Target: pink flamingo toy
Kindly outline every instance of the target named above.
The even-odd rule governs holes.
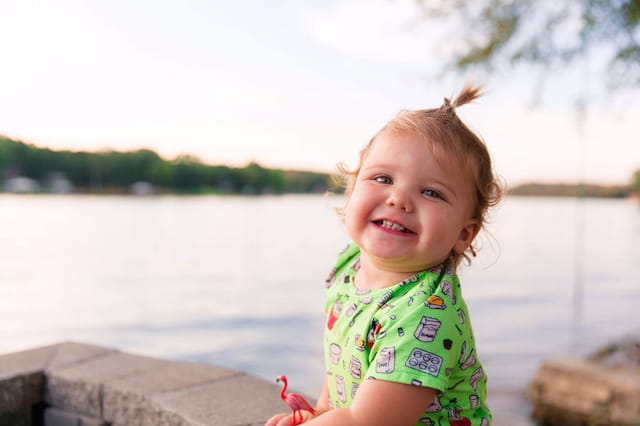
[[[278,376],[276,379],[277,382],[283,381],[283,386],[280,393],[281,399],[292,409],[293,413],[292,425],[295,426],[301,424],[303,420],[301,410],[305,410],[310,412],[315,415],[316,411],[301,395],[295,393],[291,393],[285,394],[288,384],[286,376]],[[299,423],[296,417],[298,415],[299,417]]]

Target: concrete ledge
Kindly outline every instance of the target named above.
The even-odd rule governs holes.
[[[0,424],[32,425],[37,415],[47,426],[70,425],[103,426],[168,425],[262,425],[271,415],[288,409],[279,398],[279,387],[272,383],[232,370],[200,364],[176,362],[124,353],[116,350],[72,342],[58,344],[0,356]]]
[[[198,364],[190,364],[174,362],[166,362],[161,366],[111,380],[104,385],[103,392],[103,402],[104,416],[117,424],[144,424],[146,420],[148,424],[163,424],[159,419],[168,414],[159,400],[163,395],[217,381],[225,378],[238,376],[242,373],[217,367]]]
[[[46,369],[47,383],[45,397],[45,402],[56,407],[86,415],[101,418],[102,414],[102,400],[103,386],[112,380],[159,368],[169,363],[168,361],[116,352],[109,352],[99,356],[72,364]]]
[[[184,389],[160,396],[156,400],[168,411],[175,413],[182,413],[186,425],[202,425],[206,424],[225,425],[263,425],[266,420],[275,413],[289,411],[288,407],[280,400],[278,387],[250,375],[241,375],[191,388]]]

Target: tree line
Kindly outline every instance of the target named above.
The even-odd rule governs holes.
[[[20,176],[30,178],[42,183],[54,176],[62,176],[71,182],[76,192],[108,193],[128,192],[131,185],[137,182],[149,182],[157,192],[254,194],[275,193],[316,193],[326,191],[332,184],[331,176],[323,173],[265,168],[254,162],[244,167],[231,167],[220,165],[206,165],[194,156],[183,155],[171,160],[165,160],[152,150],[142,149],[128,152],[110,151],[92,152],[56,151],[0,136],[0,180],[5,181]]]
[[[316,172],[270,169],[265,168],[254,162],[240,168],[205,164],[193,156],[183,155],[171,160],[165,160],[152,150],[144,149],[127,152],[110,151],[90,152],[55,151],[14,140],[0,135],[0,186],[9,179],[22,176],[44,183],[53,176],[62,176],[71,182],[75,192],[104,193],[127,193],[135,182],[147,182],[153,185],[155,192],[194,193],[260,194],[303,193],[320,193],[330,190],[337,192],[342,191],[330,175]],[[640,169],[635,171],[629,185],[607,186],[589,184],[579,185],[562,183],[552,184],[531,183],[520,185],[509,190],[509,195],[533,195],[607,197],[627,197],[634,193],[640,195]]]
[[[605,185],[587,184],[551,183],[528,183],[522,184],[508,190],[508,195],[523,196],[549,196],[572,197],[579,196],[601,198],[626,198],[634,194],[640,194],[640,170],[634,174],[634,178],[631,185]]]

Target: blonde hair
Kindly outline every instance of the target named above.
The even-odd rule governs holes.
[[[418,110],[403,110],[374,135],[364,149],[360,152],[358,166],[353,170],[348,170],[343,163],[338,164],[338,168],[342,175],[346,195],[350,196],[363,163],[376,140],[377,136],[386,131],[414,134],[425,141],[438,162],[456,165],[461,172],[465,173],[472,183],[472,209],[471,218],[478,221],[481,230],[486,225],[488,209],[499,203],[503,193],[503,186],[494,171],[490,155],[484,142],[464,124],[455,112],[456,108],[473,101],[482,95],[480,86],[466,85],[452,102],[447,97],[439,108]],[[463,257],[471,264],[471,256],[476,257],[476,246],[473,242],[464,253],[451,253],[450,259],[454,266],[458,266]]]

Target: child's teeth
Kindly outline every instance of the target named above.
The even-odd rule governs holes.
[[[399,225],[389,221],[385,220],[382,221],[382,226],[383,226],[390,229],[398,231],[405,231],[405,228]]]

